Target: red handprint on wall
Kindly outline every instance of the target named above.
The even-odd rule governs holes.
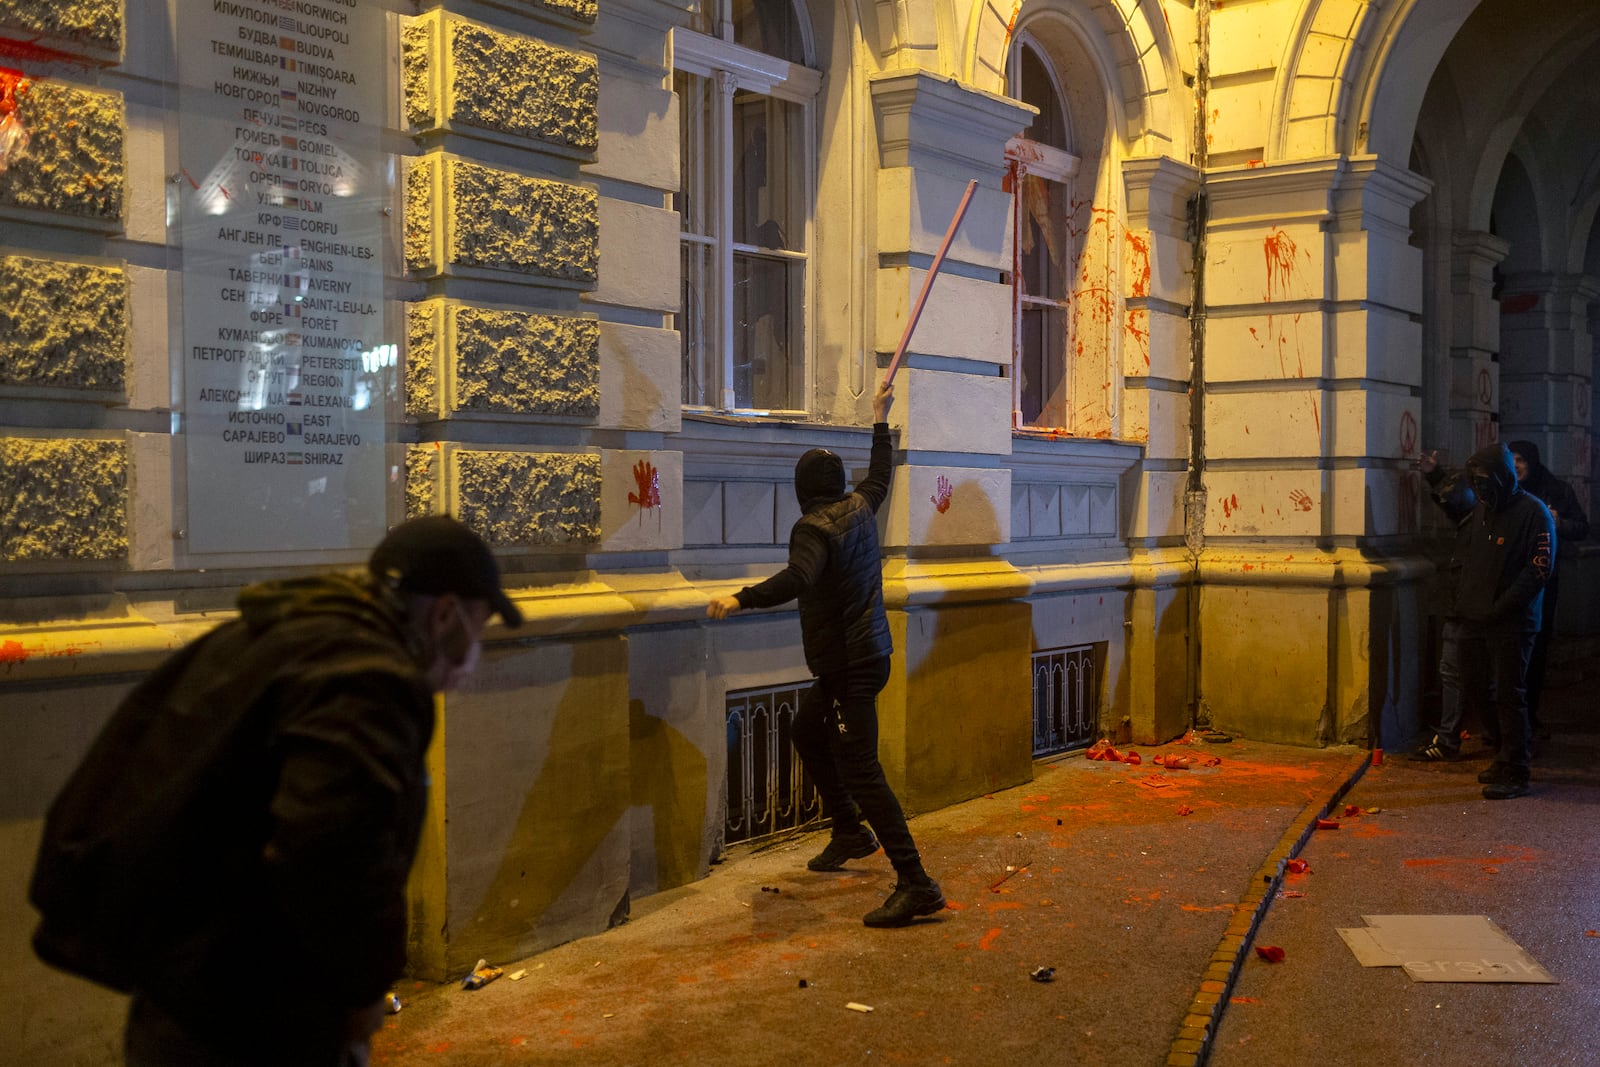
[[[947,478],[941,475],[937,478],[935,492],[930,499],[939,513],[944,513],[949,509],[953,492],[953,487]]]
[[[633,466],[633,474],[635,478],[638,492],[629,492],[628,497],[629,502],[637,505],[642,509],[661,507],[661,501],[658,470],[646,460],[640,460]]]
[[[1307,512],[1313,510],[1313,500],[1305,491],[1296,489],[1290,492],[1290,498],[1297,510]]]

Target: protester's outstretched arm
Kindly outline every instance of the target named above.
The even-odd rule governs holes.
[[[827,557],[827,546],[820,532],[805,524],[797,524],[791,534],[789,563],[784,569],[757,585],[746,587],[733,596],[715,598],[708,604],[707,616],[714,619],[721,619],[740,609],[777,606],[796,598],[813,584],[823,571]]]
[[[893,403],[893,383],[887,381],[879,385],[873,400],[874,424],[874,434],[868,474],[855,488],[864,498],[875,513],[887,497],[892,470],[893,448],[886,416]]]

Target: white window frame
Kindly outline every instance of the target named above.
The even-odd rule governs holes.
[[[1073,371],[1069,354],[1073,351],[1072,268],[1076,261],[1076,243],[1065,219],[1058,232],[1063,252],[1063,292],[1061,300],[1025,293],[1022,238],[1027,221],[1023,185],[1025,175],[1064,186],[1061,202],[1070,207],[1081,160],[1077,155],[1018,135],[1007,142],[1005,156],[1013,181],[1013,260],[1011,277],[1013,300],[1012,368],[1014,430],[1042,430],[1069,428],[1072,420],[1070,379]],[[1062,426],[1026,425],[1022,416],[1023,318],[1026,309],[1037,307],[1054,308],[1063,315],[1063,344],[1060,356],[1064,405]],[[1064,118],[1070,118],[1066,108],[1066,96],[1048,52],[1030,33],[1022,32],[1014,41],[1008,68],[1008,88],[1015,99],[1022,99],[1020,56],[1024,47],[1031,49],[1044,68]],[[1068,143],[1072,140],[1069,120]]]
[[[800,316],[800,401],[808,406],[815,364],[810,351],[813,332],[809,314],[815,282],[814,222],[816,191],[816,101],[822,86],[822,72],[733,44],[731,26],[725,19],[718,22],[727,40],[680,28],[673,30],[673,69],[708,80],[713,85],[711,148],[706,164],[712,217],[708,219],[709,236],[680,231],[680,244],[693,243],[715,249],[711,272],[714,280],[706,296],[715,303],[705,314],[719,357],[721,380],[717,387],[718,405],[684,403],[685,410],[747,414],[776,414],[780,412],[738,407],[734,389],[734,323],[731,297],[735,253],[796,260],[805,266],[800,306],[790,311]],[[803,253],[733,243],[734,228],[732,127],[734,94],[742,89],[800,106],[802,131],[801,200],[804,210]],[[804,55],[813,55],[808,22],[802,6],[793,5],[804,36]],[[805,407],[783,412],[804,415]]]

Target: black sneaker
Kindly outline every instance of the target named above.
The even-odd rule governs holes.
[[[872,927],[900,927],[909,925],[914,918],[934,914],[946,908],[946,902],[937,883],[930,879],[920,883],[900,883],[881,906],[868,913],[863,920],[865,926]]]
[[[1496,785],[1504,783],[1510,780],[1511,776],[1508,765],[1497,761],[1488,768],[1478,774],[1477,779],[1481,784],[1490,785]]]
[[[809,860],[806,867],[813,871],[837,871],[843,869],[843,865],[847,860],[866,857],[878,850],[879,844],[871,830],[861,826],[858,830],[835,834],[821,853]]]
[[[1453,761],[1459,757],[1459,746],[1452,743],[1442,735],[1436,734],[1408,755],[1409,760],[1428,762]]]
[[[1502,800],[1515,798],[1527,795],[1530,791],[1530,785],[1527,780],[1515,777],[1508,777],[1504,780],[1486,785],[1482,791],[1483,798],[1493,800]]]

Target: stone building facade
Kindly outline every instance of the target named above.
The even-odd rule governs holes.
[[[30,1022],[0,1058],[63,1063],[115,1031],[116,1005],[31,960],[25,878],[49,800],[132,679],[223,617],[247,581],[360,562],[382,525],[441,510],[463,517],[496,545],[529,625],[494,637],[474,686],[441,702],[431,821],[414,879],[413,969],[437,979],[604,929],[633,899],[702,877],[757,791],[789,773],[729,741],[806,677],[792,609],[706,623],[704,604],[780,567],[793,518],[792,460],[819,445],[864,468],[872,392],[920,306],[897,382],[898,469],[882,526],[895,667],[880,704],[883,762],[908,808],[921,812],[1030,779],[1043,697],[1072,682],[1089,732],[1156,744],[1199,723],[1279,742],[1402,744],[1429,680],[1430,509],[1412,464],[1424,448],[1455,462],[1495,438],[1536,440],[1549,466],[1591,500],[1600,179],[1584,120],[1599,107],[1600,12],[1590,5],[1464,0],[0,0],[0,856],[0,991]],[[363,349],[381,436],[371,476],[350,481],[335,537],[278,536],[250,478],[210,482],[192,395],[194,312],[217,291],[179,234],[213,160],[188,157],[184,130],[201,107],[183,72],[250,41],[267,19],[287,39],[330,41],[377,104],[359,197],[374,231],[383,343]],[[201,545],[196,529],[241,514],[270,547]],[[971,192],[926,304],[919,303],[953,215]],[[221,18],[242,31],[228,43],[192,32]],[[338,115],[293,104],[278,78],[275,113]]]

